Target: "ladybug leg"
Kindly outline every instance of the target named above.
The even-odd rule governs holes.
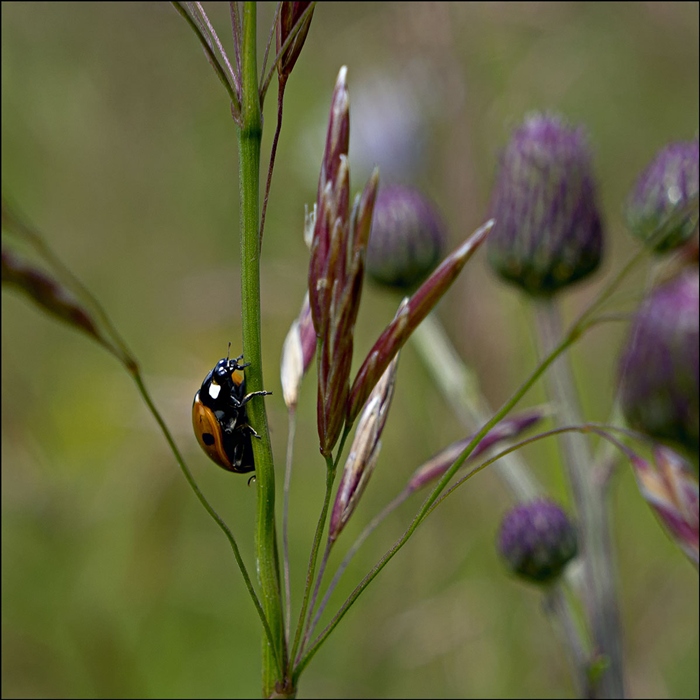
[[[270,395],[273,392],[265,391],[255,391],[257,392],[252,392],[244,396],[244,397],[240,403],[241,407],[242,406],[249,402],[253,397],[258,396]]]
[[[238,414],[230,416],[225,424],[223,421],[220,422],[224,432],[228,434],[232,434],[235,430],[237,426]]]
[[[236,470],[241,471],[243,467],[243,444],[236,444],[233,451],[233,455],[232,464]]]
[[[236,409],[240,409],[254,397],[257,396],[262,396],[271,394],[273,392],[263,391],[251,392],[243,397],[243,399],[238,399],[235,394],[235,388],[231,393],[230,400],[231,398],[231,402]]]
[[[251,363],[247,363],[239,364],[239,360],[243,359],[244,355],[242,354],[233,360],[234,364],[235,363],[237,369],[244,369],[249,366],[250,366]]]
[[[248,424],[246,424],[241,426],[240,425],[241,429],[247,429],[248,432],[249,430],[249,435],[258,439],[261,439],[260,435]]]

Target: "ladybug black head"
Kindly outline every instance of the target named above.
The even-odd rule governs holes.
[[[237,369],[237,361],[226,358],[219,360],[213,370],[213,376],[222,383],[226,381],[231,375],[231,373]]]

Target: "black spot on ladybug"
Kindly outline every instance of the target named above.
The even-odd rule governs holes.
[[[210,445],[214,444],[215,440],[214,436],[210,433],[202,433],[202,438],[205,444],[209,446]]]

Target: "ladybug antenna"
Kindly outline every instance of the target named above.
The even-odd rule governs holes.
[[[248,483],[249,488],[251,484],[251,482],[256,481],[256,475],[254,474],[249,478]]]
[[[229,340],[227,351],[227,355],[226,359],[228,362],[230,355],[230,351],[231,343]]]

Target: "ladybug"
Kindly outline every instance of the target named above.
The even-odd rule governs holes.
[[[239,364],[244,355],[229,360],[228,356],[220,360],[208,374],[194,397],[192,412],[194,432],[201,447],[211,459],[224,469],[237,473],[247,473],[255,470],[252,443],[252,437],[260,437],[249,424],[245,405],[255,396],[267,395],[272,392],[259,391],[246,394],[244,370],[251,363]]]

